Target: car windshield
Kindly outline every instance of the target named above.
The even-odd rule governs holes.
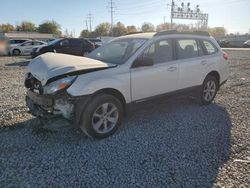
[[[131,38],[128,38],[124,39],[118,39],[111,41],[111,42],[104,45],[103,45],[95,50],[91,53],[90,53],[88,57],[94,59],[102,61],[108,63],[117,64],[122,64],[126,62],[143,44],[147,41],[147,39]]]
[[[51,41],[47,44],[49,45],[53,45],[62,39],[56,39]]]

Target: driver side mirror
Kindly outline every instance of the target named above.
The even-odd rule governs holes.
[[[141,57],[137,59],[136,59],[132,67],[134,68],[137,67],[149,66],[153,66],[154,64],[154,62],[152,58],[148,57]]]

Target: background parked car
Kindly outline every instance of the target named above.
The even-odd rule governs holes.
[[[250,40],[248,40],[244,42],[243,47],[248,48],[250,47]]]
[[[32,58],[34,58],[38,56],[47,52],[53,52],[67,54],[80,56],[84,56],[85,54],[89,53],[95,49],[95,45],[91,42],[89,40],[83,39],[72,38],[69,38],[65,39],[57,39],[53,41],[46,46],[39,48],[34,48],[31,54]]]
[[[219,40],[218,43],[219,44],[221,48],[226,48],[231,47],[230,42],[226,39],[221,39],[223,40]]]
[[[100,47],[103,43],[101,39],[93,38],[88,38],[86,39],[90,41],[90,42],[94,43],[95,47],[96,48]]]
[[[20,44],[21,44],[27,41],[32,41],[28,39],[10,39],[9,42],[9,47],[12,48],[19,45]]]
[[[9,40],[8,41],[8,48],[7,46],[8,49],[7,50],[9,55],[11,55],[11,52],[10,52],[12,48],[18,46],[18,45],[23,43],[27,41],[32,41],[29,39],[11,39]]]
[[[45,46],[48,44],[45,42],[41,41],[37,41],[33,40],[35,41],[27,41],[23,43],[13,47],[10,50],[10,55],[30,55],[30,54],[32,51],[34,47],[40,47]]]

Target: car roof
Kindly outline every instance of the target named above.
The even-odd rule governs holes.
[[[30,39],[8,39],[11,40],[32,40]]]
[[[91,40],[96,40],[101,41],[101,39],[95,38],[86,38],[84,39]]]
[[[170,31],[156,32],[139,33],[133,34],[128,34],[124,36],[119,37],[119,39],[131,38],[135,38],[150,39],[154,37],[163,36],[176,36],[176,37],[180,36],[184,37],[183,36],[201,37],[210,38],[210,35],[206,32],[201,31],[189,32],[178,32],[174,30],[168,30]]]
[[[119,37],[120,39],[125,38],[136,38],[149,39],[153,38],[156,33],[157,32],[149,32],[145,33],[142,33],[130,34],[123,36]]]

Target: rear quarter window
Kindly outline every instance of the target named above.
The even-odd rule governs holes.
[[[206,40],[203,40],[202,43],[204,47],[204,49],[207,55],[211,55],[216,53],[217,51],[218,53],[218,50],[216,46],[211,42]]]

